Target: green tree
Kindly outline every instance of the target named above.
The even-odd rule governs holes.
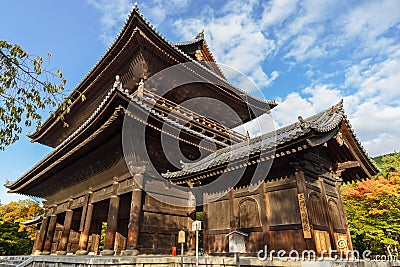
[[[9,221],[5,221],[0,219],[0,256],[13,255],[27,255],[31,253],[33,242],[28,236],[27,232],[23,231],[24,232],[19,232],[19,224],[15,222]]]
[[[0,150],[4,150],[6,146],[13,143],[18,140],[22,130],[22,126],[35,126],[37,130],[41,125],[42,116],[41,111],[58,106],[58,113],[53,114],[60,120],[64,122],[64,127],[68,126],[64,119],[64,115],[70,111],[70,107],[72,103],[71,99],[65,97],[64,92],[66,80],[63,76],[61,71],[57,69],[50,69],[49,65],[51,54],[47,54],[44,61],[43,57],[30,55],[23,50],[20,46],[11,44],[6,41],[0,41]],[[84,95],[79,96],[84,100]]]
[[[400,237],[400,173],[392,171],[399,170],[400,164],[399,153],[381,156],[377,162],[379,167],[383,171],[371,179],[346,185],[342,189],[343,199],[346,211],[353,243],[355,249],[362,251],[368,249],[377,255],[383,255],[388,254],[388,247],[393,251],[394,247],[399,245]]]
[[[37,202],[30,200],[20,200],[18,201],[14,201],[9,203],[5,205],[0,206],[0,218],[5,221],[17,223],[19,226],[18,231],[21,232],[25,231],[30,239],[34,240],[36,236],[37,229],[30,227],[25,226],[22,222],[28,221],[37,217],[43,214],[43,210]]]
[[[380,169],[380,174],[385,177],[387,177],[390,172],[400,172],[400,153],[395,152],[393,153],[384,155],[374,158],[373,159],[379,167]]]
[[[30,254],[35,237],[38,230],[35,226],[26,226],[21,222],[25,222],[43,214],[43,210],[38,203],[30,200],[21,200],[19,201],[11,202],[5,205],[0,205],[0,255],[15,255]]]

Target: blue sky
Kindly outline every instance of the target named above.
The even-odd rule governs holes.
[[[267,99],[276,99],[279,104],[273,114],[277,125],[282,126],[296,121],[299,114],[305,117],[331,106],[343,98],[346,112],[358,136],[371,156],[400,150],[400,37],[400,1],[311,1],[280,0],[264,1],[251,0],[245,1],[233,0],[229,1],[153,0],[138,3],[141,11],[150,22],[170,41],[190,40],[203,29],[207,43],[217,61],[236,68],[252,79],[262,91]],[[0,22],[0,38],[20,45],[31,54],[43,55],[47,52],[53,53],[51,65],[60,68],[68,81],[67,86],[71,91],[96,62],[115,38],[133,5],[134,1],[124,0],[109,1],[105,0],[33,1],[3,1]],[[0,184],[7,180],[15,180],[52,150],[39,144],[33,144],[23,135],[19,141],[0,153]],[[6,203],[21,196],[6,194],[6,189],[0,186],[0,201]]]

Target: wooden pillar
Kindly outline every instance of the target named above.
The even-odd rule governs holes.
[[[114,255],[115,252],[114,249],[115,238],[118,224],[118,220],[119,204],[120,199],[117,194],[118,188],[118,182],[114,181],[113,185],[113,189],[109,204],[109,208],[107,222],[107,226],[104,244],[104,250],[100,253],[103,255],[107,256]]]
[[[82,211],[81,219],[81,223],[83,220],[83,229],[80,234],[79,239],[78,250],[76,251],[76,255],[84,255],[88,254],[87,248],[88,242],[89,234],[92,218],[93,208],[93,204],[91,203],[93,194],[94,193],[90,192],[86,195],[87,202],[85,199],[85,203],[87,203],[86,209],[85,207],[83,207],[83,212],[84,210],[86,211],[85,215]],[[82,221],[82,217],[84,218]]]
[[[232,188],[228,193],[230,208],[230,231],[233,231],[238,229],[239,225],[237,225],[236,220],[235,208],[234,199],[234,189]]]
[[[31,254],[34,255],[36,254],[36,245],[39,239],[40,234],[40,230],[36,232],[34,243],[32,247]]]
[[[349,250],[353,250],[353,247],[350,234],[349,229],[347,218],[345,212],[345,208],[343,202],[340,188],[342,184],[343,180],[340,177],[340,173],[339,176],[336,182],[335,183],[336,190],[338,197],[339,203],[339,207],[341,210],[342,211],[340,215],[341,216],[344,223],[344,226],[346,230],[347,245]]]
[[[186,253],[187,256],[195,256],[196,241],[195,238],[195,232],[192,231],[191,228],[192,223],[189,224],[187,243],[188,250]],[[191,192],[189,192],[189,202],[188,206],[193,208],[192,209],[189,214],[189,219],[188,217],[189,222],[192,222],[196,220],[197,200],[195,195]],[[190,188],[193,188],[193,184],[189,183]]]
[[[42,251],[44,244],[44,242],[46,235],[48,224],[49,218],[46,216],[45,216],[44,216],[39,230],[37,240],[36,238],[34,246],[35,248],[34,254],[36,255],[40,255]],[[47,216],[47,212],[49,211],[45,211],[45,213]]]
[[[56,226],[57,219],[57,215],[55,215],[55,214],[57,207],[58,206],[53,206],[52,210],[52,214],[50,217],[49,224],[48,222],[48,227],[45,240],[43,251],[41,254],[46,255],[50,255],[51,253],[52,244]]]
[[[319,176],[319,180],[321,188],[321,193],[323,205],[324,207],[325,215],[327,219],[329,229],[329,233],[331,244],[331,249],[336,248],[337,244],[336,244],[334,232],[333,225],[329,210],[329,205],[327,197],[326,192],[324,181],[324,178],[320,177]]]
[[[309,209],[307,189],[306,186],[304,173],[300,165],[298,164],[294,166],[295,168],[295,175],[297,187],[298,194],[298,198],[300,210],[301,222],[302,220],[303,235],[307,249],[308,250],[314,250],[315,248],[314,244],[312,240],[312,230],[311,225],[309,221],[308,211]],[[303,200],[304,198],[304,202],[302,202]]]
[[[73,200],[71,199],[68,204],[68,208],[65,215],[62,233],[57,252],[57,255],[66,255],[67,253],[67,248],[68,242],[71,226],[73,214],[73,210],[71,209],[73,202]]]
[[[263,236],[262,241],[262,246],[267,245],[268,247],[270,246],[269,239],[269,221],[270,219],[268,215],[267,205],[267,201],[266,197],[267,197],[265,190],[265,184],[263,181],[262,183],[259,187],[260,201],[260,207],[261,213],[260,211],[261,219]],[[263,247],[258,248],[263,250]]]
[[[204,227],[203,234],[203,248],[205,253],[209,254],[209,239],[208,234],[209,236],[208,223],[209,210],[208,207],[208,195],[209,194],[205,193],[203,195],[203,213],[204,219],[203,223]]]
[[[98,255],[100,242],[100,238],[102,226],[102,222],[99,221],[99,220],[95,220],[97,221],[92,222],[92,229],[96,229],[94,230],[91,236],[91,245],[89,254],[94,255]]]
[[[132,195],[130,211],[130,215],[128,227],[128,234],[127,243],[126,254],[129,255],[135,256],[139,254],[138,246],[138,242],[140,229],[140,218],[142,207],[142,189],[138,186],[132,190]],[[134,180],[138,185],[143,185],[143,180],[144,174],[134,174]]]

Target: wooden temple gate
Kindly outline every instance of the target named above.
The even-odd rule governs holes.
[[[231,85],[217,66],[201,33],[191,41],[172,44],[157,32],[134,7],[119,36],[93,68],[77,86],[71,96],[72,108],[65,118],[71,127],[66,128],[52,115],[35,133],[29,134],[33,141],[55,148],[52,152],[18,179],[6,185],[11,193],[18,193],[46,199],[45,206],[46,210],[33,249],[35,254],[100,254],[105,255],[170,254],[172,247],[177,245],[178,231],[184,229],[187,235],[185,249],[194,248],[193,236],[189,229],[197,211],[204,211],[204,253],[222,255],[228,253],[227,233],[237,230],[247,233],[246,254],[253,255],[266,245],[272,250],[315,250],[317,254],[332,250],[344,251],[352,248],[340,192],[340,184],[375,175],[377,170],[358,141],[340,103],[306,119],[301,118],[292,125],[250,139],[232,129],[268,112],[277,105],[274,101],[260,100]],[[239,176],[238,183],[227,187],[220,192],[205,192],[199,205],[172,205],[162,201],[161,195],[191,202],[190,196],[182,196],[167,185],[178,185],[188,189],[210,184],[222,175]],[[177,85],[172,91],[164,92],[158,76],[149,85],[144,82],[160,71],[182,63],[187,72],[179,72],[177,77],[166,77],[171,84],[177,83],[176,79],[184,77],[196,78],[192,84]],[[197,110],[192,110],[182,105],[185,101],[202,97],[215,100],[212,105],[198,105]],[[133,121],[128,142],[133,150],[127,152],[123,146],[123,133],[127,118]],[[174,149],[163,151],[163,142],[175,145]],[[175,147],[183,155],[181,160],[175,157]],[[142,159],[147,157],[149,161],[131,161],[127,157]],[[146,153],[135,149],[144,143]],[[259,177],[256,188],[252,182],[255,175]],[[83,103],[79,98],[83,93],[87,97]],[[172,157],[176,162],[167,161]]]

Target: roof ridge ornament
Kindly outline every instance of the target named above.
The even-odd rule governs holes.
[[[120,80],[120,76],[118,75],[115,76],[115,81],[113,85],[113,87],[119,90],[120,90],[124,89],[122,87],[122,82]]]
[[[202,31],[196,35],[194,39],[204,39],[204,29],[202,29]]]
[[[309,123],[305,120],[301,117],[303,116],[298,116],[298,119],[300,123],[300,127],[303,129],[307,128],[308,126],[309,128]]]
[[[139,11],[138,3],[139,2],[135,1],[134,6],[134,10]]]
[[[343,104],[344,102],[342,98],[337,105],[335,107],[337,112],[344,112],[344,108]]]
[[[144,85],[144,83],[143,78],[142,78],[139,83],[139,85],[137,91],[137,96],[139,97],[143,97],[144,93],[144,88],[145,90]]]

